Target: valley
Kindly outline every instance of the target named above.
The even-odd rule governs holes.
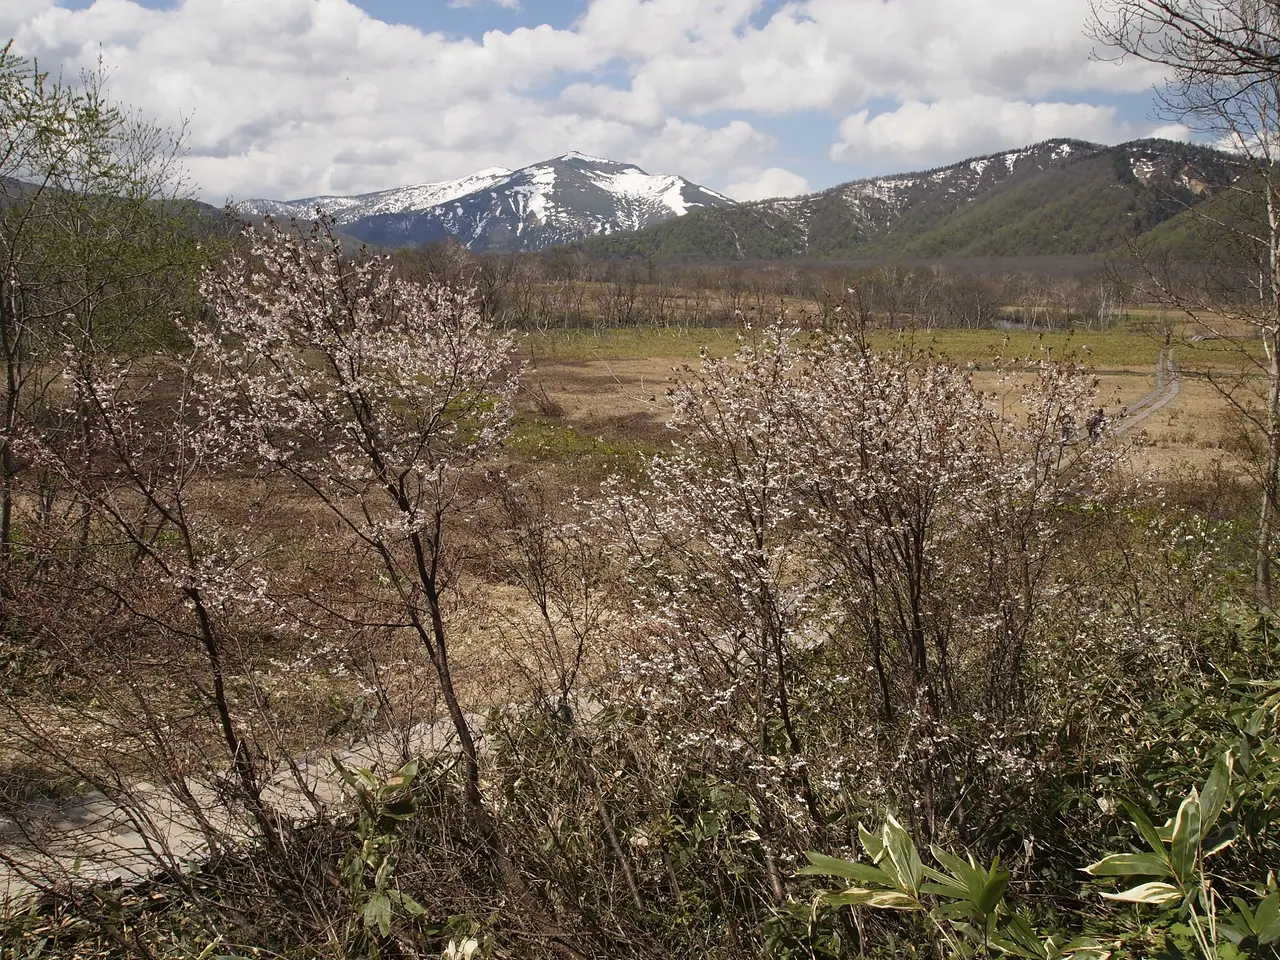
[[[1280,12],[1231,0],[1210,7],[1121,0],[1094,8],[1089,35],[1124,64],[1081,59],[1079,11],[899,4],[591,1],[555,20],[532,0],[369,7],[346,1],[233,4],[36,0],[0,61],[0,960],[1235,960],[1280,958],[1280,691],[1275,616],[1280,580],[1280,168],[1272,157]],[[1151,65],[1170,69],[1161,126],[1129,116]],[[109,55],[171,67],[123,78],[139,109],[114,100]],[[66,61],[97,49],[97,71],[48,73],[33,48]],[[159,102],[197,109],[173,131],[144,119]],[[225,184],[250,197],[221,211],[208,203]]]

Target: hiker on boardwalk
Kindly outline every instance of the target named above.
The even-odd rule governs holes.
[[[1088,420],[1086,425],[1090,440],[1095,441],[1099,439],[1106,424],[1107,420],[1105,409],[1101,407],[1094,411]]]

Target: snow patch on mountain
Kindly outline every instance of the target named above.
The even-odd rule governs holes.
[[[319,196],[290,201],[251,199],[236,205],[240,211],[252,214],[311,219],[318,208],[334,217],[339,225],[346,225],[367,216],[430,209],[499,183],[513,172],[503,167],[492,167],[456,180],[418,184],[352,196]]]
[[[578,160],[594,164],[601,164],[618,165],[617,162],[608,159],[585,154],[575,151],[571,151],[556,159],[569,160]]]
[[[523,232],[526,219],[531,215],[538,224],[545,223],[556,206],[550,198],[556,182],[555,169],[549,166],[526,169],[530,181],[526,184],[519,184],[510,188],[516,212],[521,219],[517,226],[517,232]]]
[[[343,212],[348,219],[355,219],[352,213],[359,210],[358,216],[426,209],[443,204],[477,191],[486,189],[510,176],[512,171],[501,167],[492,167],[458,180],[416,185],[366,195],[355,199],[363,202],[353,206],[345,206]]]

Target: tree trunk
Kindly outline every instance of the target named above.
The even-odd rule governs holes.
[[[1278,482],[1280,477],[1280,358],[1276,353],[1280,346],[1280,329],[1273,328],[1268,334],[1268,407],[1266,415],[1267,450],[1262,481],[1261,499],[1256,547],[1255,588],[1259,603],[1266,607],[1271,605],[1272,560],[1270,547],[1275,521]]]
[[[1264,329],[1264,341],[1268,363],[1267,409],[1264,417],[1267,450],[1264,467],[1256,548],[1255,587],[1259,603],[1268,608],[1271,604],[1272,558],[1271,547],[1280,479],[1280,204],[1272,177],[1269,171],[1266,180],[1266,201],[1268,220],[1269,301],[1266,305],[1266,325]]]
[[[0,563],[7,570],[11,559],[14,482],[17,470],[12,444],[16,430],[21,378],[19,359],[20,335],[18,294],[11,276],[2,281],[3,291],[0,295],[0,334],[5,362],[5,391],[0,440]]]

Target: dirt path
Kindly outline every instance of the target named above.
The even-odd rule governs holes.
[[[24,908],[32,894],[77,885],[122,883],[127,886],[168,871],[184,871],[207,858],[211,846],[242,846],[257,843],[257,832],[240,805],[229,805],[226,793],[213,783],[187,779],[182,789],[140,781],[107,795],[99,790],[73,799],[34,801],[13,819],[0,817],[0,917]],[[348,767],[374,767],[388,773],[409,757],[427,755],[450,748],[454,741],[452,724],[446,719],[360,742],[348,749],[318,752],[283,765],[265,785],[262,798],[278,815],[300,825],[347,803],[347,791],[334,766],[335,757]],[[486,717],[472,713],[467,720],[478,736],[482,736]]]
[[[1178,395],[1180,387],[1180,377],[1173,359],[1173,348],[1166,346],[1162,350],[1157,362],[1156,375],[1157,379],[1156,388],[1149,394],[1130,408],[1125,415],[1117,424],[1114,432],[1119,435],[1129,432],[1153,414],[1164,408]]]

